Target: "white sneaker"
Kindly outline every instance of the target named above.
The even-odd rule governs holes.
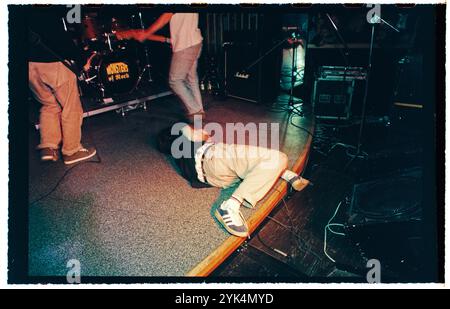
[[[227,200],[215,211],[215,216],[228,232],[233,235],[240,237],[248,237],[248,227],[245,219],[239,209],[235,210],[227,205]]]

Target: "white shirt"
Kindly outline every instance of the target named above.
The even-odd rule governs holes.
[[[198,27],[198,13],[176,13],[171,17],[170,24],[170,30],[171,40],[173,52],[177,52],[190,47],[201,43],[203,39],[200,29]]]
[[[206,184],[206,180],[204,178],[202,166],[202,159],[204,154],[207,149],[214,144],[210,138],[196,151],[194,159],[195,161],[195,167],[197,174],[197,179]],[[188,139],[193,142],[203,142],[203,135],[207,133],[203,129],[199,130],[192,129],[188,124],[181,129],[183,135]]]
[[[195,154],[195,167],[197,174],[197,176],[198,180],[204,183],[206,183],[206,181],[204,177],[203,172],[202,163],[203,165],[202,159],[205,153],[205,151],[209,149],[215,143],[209,142],[207,142],[198,149],[197,150]]]

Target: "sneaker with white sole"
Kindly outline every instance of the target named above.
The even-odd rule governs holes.
[[[55,162],[58,161],[59,156],[58,153],[58,149],[50,148],[44,148],[40,150],[41,160],[46,162],[51,161]]]
[[[96,155],[96,149],[91,147],[92,148],[82,148],[78,151],[75,153],[71,155],[65,155],[63,156],[65,165],[66,164],[73,164],[82,161],[86,160]]]
[[[248,227],[244,217],[239,210],[235,210],[226,206],[226,200],[215,212],[215,216],[228,232],[233,235],[240,237],[248,237]]]
[[[297,191],[301,191],[310,184],[310,181],[300,176],[297,176],[289,180],[289,182],[293,189]]]

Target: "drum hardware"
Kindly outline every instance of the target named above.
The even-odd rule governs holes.
[[[117,39],[116,33],[108,32],[103,34],[102,33],[101,40],[99,41],[103,42],[103,47],[102,51],[105,52],[113,52],[119,50],[124,50],[128,48],[126,43],[128,42]]]
[[[134,45],[128,41],[118,39],[116,33],[120,31],[135,28],[145,29],[144,23],[141,12],[137,14],[133,15],[129,22],[125,23],[121,22],[118,18],[112,17],[105,25],[101,25],[98,16],[94,14],[85,15],[82,21],[82,41],[86,52],[92,52],[85,67],[85,76],[81,81],[83,85],[88,86],[87,90],[103,104],[107,104],[112,103],[108,100],[117,96],[129,94],[138,89],[143,81],[152,82],[150,58],[150,53],[149,49],[145,44],[138,46]],[[142,56],[138,55],[138,50],[142,50]]]
[[[112,33],[116,33],[118,31],[122,31],[128,28],[128,27],[123,26],[119,19],[114,17],[112,17],[111,22],[110,32]]]
[[[111,35],[110,33],[106,33],[105,35],[106,37],[106,41],[110,51],[112,52],[113,50],[111,42],[111,39],[110,35]]]
[[[152,82],[151,71],[151,67],[149,59],[149,55],[148,46],[146,45],[144,45],[145,63],[145,65],[138,82],[138,85],[142,78],[144,73],[147,72],[148,74],[148,82]],[[145,28],[142,17],[142,13],[140,11],[138,14],[139,18],[140,26],[143,31]]]
[[[150,68],[151,70],[151,66],[150,64],[146,64],[140,74],[135,86],[132,90],[133,91],[137,89],[137,88],[140,84],[142,80],[145,73],[149,73],[148,74],[149,77],[148,82],[152,82]]]
[[[141,108],[145,111],[147,111],[147,102],[143,102],[141,103],[131,104],[120,108],[116,110],[116,113],[122,115],[120,116],[125,117],[126,113],[127,112]]]
[[[145,64],[140,73],[136,83],[132,91],[136,90],[139,86],[143,79],[145,74],[148,74],[148,79],[146,80],[150,83],[153,82],[152,76],[151,75],[151,71],[152,67],[149,60],[149,53],[148,48],[145,44],[144,46]],[[139,17],[138,21],[141,28],[141,29],[145,29],[145,27],[143,21],[141,12],[139,12],[138,15]],[[132,17],[133,19],[137,16],[133,15]]]

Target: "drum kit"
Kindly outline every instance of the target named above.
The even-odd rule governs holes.
[[[117,39],[116,33],[134,28],[144,28],[141,12],[126,20],[113,17],[102,22],[97,14],[87,14],[82,18],[81,27],[81,42],[83,49],[89,56],[87,62],[84,66],[84,76],[81,87],[87,88],[90,93],[94,92],[94,96],[102,100],[109,97],[117,96],[131,93],[139,87],[142,82],[152,82],[150,70],[151,66],[149,62],[149,52],[147,46],[133,41],[126,41]]]

